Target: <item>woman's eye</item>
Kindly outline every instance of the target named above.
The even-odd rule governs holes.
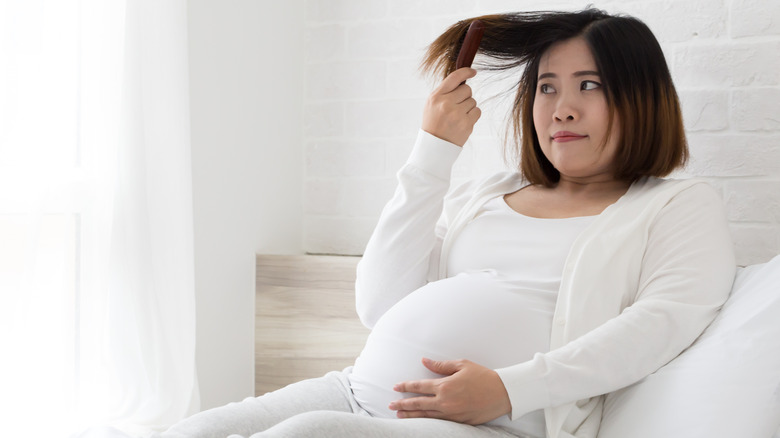
[[[588,81],[583,81],[581,84],[581,90],[593,90],[598,88],[602,85],[600,83],[593,81],[592,81],[586,80]]]
[[[540,85],[540,92],[543,94],[550,94],[555,92],[555,89],[549,84],[544,84]]]

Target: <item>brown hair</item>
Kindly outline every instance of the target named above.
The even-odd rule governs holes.
[[[610,112],[619,114],[620,138],[615,163],[615,178],[631,182],[643,176],[665,176],[686,163],[688,152],[679,101],[660,45],[648,27],[638,19],[626,16],[613,16],[597,9],[587,9],[579,12],[540,12],[488,15],[460,21],[449,28],[430,45],[421,66],[422,70],[444,77],[454,70],[458,51],[470,23],[475,19],[481,20],[486,28],[478,51],[487,58],[477,64],[488,70],[507,70],[524,66],[513,103],[511,127],[515,157],[519,155],[521,173],[530,183],[552,186],[560,179],[560,174],[542,153],[533,122],[533,110],[540,59],[553,43],[583,36],[590,48],[601,76]],[[613,118],[611,114],[608,127],[612,128]]]

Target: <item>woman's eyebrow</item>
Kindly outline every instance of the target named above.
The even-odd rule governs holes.
[[[578,71],[574,72],[572,76],[576,77],[587,76],[600,76],[600,72],[593,70],[584,70],[582,71]],[[556,78],[557,74],[551,72],[547,72],[540,75],[537,79],[538,80],[549,78]]]
[[[598,71],[590,70],[586,70],[582,71],[578,71],[573,74],[573,76],[577,77],[586,76],[600,76],[600,74]]]

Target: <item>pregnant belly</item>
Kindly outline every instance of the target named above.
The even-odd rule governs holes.
[[[392,388],[397,382],[442,377],[426,369],[420,362],[423,357],[439,360],[467,359],[492,369],[513,365],[529,360],[537,352],[546,352],[549,348],[549,337],[555,298],[551,293],[520,289],[516,284],[490,272],[465,273],[429,284],[417,290],[400,301],[382,316],[372,331],[350,375],[351,386],[357,402],[371,414],[378,417],[395,418],[395,413],[386,407],[391,401],[416,395],[395,393]],[[495,423],[511,427],[509,420],[503,417]],[[534,423],[539,423],[540,410],[532,415]]]

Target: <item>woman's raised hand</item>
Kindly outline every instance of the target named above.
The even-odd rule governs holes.
[[[465,84],[466,79],[476,76],[476,70],[465,67],[450,73],[433,92],[426,101],[422,121],[422,129],[430,134],[462,147],[471,134],[474,126],[481,115],[481,111],[477,106],[477,102],[473,99],[471,88]]]

